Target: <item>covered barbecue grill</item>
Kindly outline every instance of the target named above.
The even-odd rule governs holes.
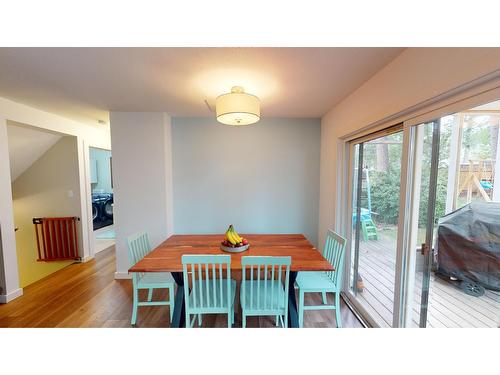
[[[438,272],[444,275],[454,277],[461,281],[461,287],[466,293],[478,296],[484,294],[484,288],[496,290],[500,290],[500,203],[494,202],[473,202],[441,218],[438,226],[437,249],[437,258]]]

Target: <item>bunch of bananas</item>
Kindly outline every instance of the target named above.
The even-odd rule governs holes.
[[[235,230],[233,226],[234,225],[230,225],[225,234],[225,240],[223,243],[223,245],[225,241],[234,246],[240,246],[247,245],[248,241],[240,236],[239,235]]]

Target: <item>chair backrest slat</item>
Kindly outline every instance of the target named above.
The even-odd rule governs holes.
[[[275,276],[275,267],[276,266],[272,265],[271,276],[271,301],[273,308],[275,308],[274,297],[274,286],[275,280],[274,282]]]
[[[325,246],[323,250],[323,255],[333,267],[335,271],[328,271],[327,274],[328,276],[337,287],[340,287],[341,279],[343,274],[344,264],[344,260],[346,243],[346,239],[331,230],[328,230],[325,242]]]
[[[127,237],[127,244],[129,252],[129,261],[130,265],[133,265],[140,261],[146,255],[150,252],[151,248],[147,232],[140,232]]]
[[[213,307],[217,306],[217,300],[218,302],[217,294],[216,283],[216,279],[215,264],[212,264],[212,292],[214,297],[213,302]]]
[[[220,307],[224,306],[223,305],[223,284],[222,280],[223,278],[222,263],[220,263],[219,266],[219,275],[220,293]]]
[[[280,267],[278,267],[278,275],[277,282],[279,286],[279,283],[282,278],[282,268]]]
[[[194,268],[194,263],[193,266],[191,269],[191,282],[193,297],[193,307],[196,308],[199,304],[197,299],[196,277],[195,278],[196,272]],[[184,275],[186,275],[188,271],[184,271]],[[189,284],[190,283],[186,284],[189,285]]]
[[[188,286],[191,280],[192,299],[189,298],[189,287],[185,287],[185,302],[187,305],[187,309],[203,309],[208,308],[212,309],[221,308],[227,308],[228,305],[224,306],[224,287],[228,288],[226,295],[231,296],[230,290],[231,286],[230,279],[230,267],[231,259],[230,255],[183,255],[182,258],[184,281],[184,285]],[[225,287],[222,280],[227,277],[228,281]],[[226,275],[224,278],[224,266],[226,266]]]
[[[202,281],[203,281],[202,274],[202,270],[201,263],[198,263],[197,267],[198,271],[198,285],[200,298],[200,302],[199,306],[205,306],[204,303],[204,297]]]
[[[268,266],[266,263],[264,266],[264,295],[263,297],[264,303],[267,303],[267,293],[268,275]]]
[[[208,264],[205,264],[205,282],[207,301],[207,306],[210,307],[211,307],[211,302],[209,298],[208,297],[210,296],[209,289],[209,284],[210,278],[209,280]]]
[[[257,308],[260,309],[261,302],[260,299],[260,288],[257,288]],[[256,266],[257,270],[257,282],[260,282],[260,265],[258,265]]]
[[[251,266],[250,269],[250,275],[251,281],[250,288],[251,290],[250,295],[253,296],[253,266]],[[249,300],[251,301],[251,308],[253,308],[253,299]]]

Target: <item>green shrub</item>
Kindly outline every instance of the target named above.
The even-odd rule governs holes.
[[[382,224],[397,224],[399,213],[400,185],[399,173],[394,173],[374,172],[372,175],[371,191],[372,203],[372,211],[377,215],[373,215],[375,222]]]
[[[391,225],[396,225],[398,221],[400,205],[400,174],[390,170],[388,173],[382,172],[372,172],[371,177],[371,182],[372,212],[374,212],[374,221],[380,224]],[[447,168],[440,168],[438,175],[438,181],[436,195],[436,218],[442,217],[445,212],[447,192]],[[419,214],[419,226],[425,226],[427,223],[427,214],[429,187],[429,172],[427,169],[423,171],[421,187]]]

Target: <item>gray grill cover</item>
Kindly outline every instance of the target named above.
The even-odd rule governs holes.
[[[500,203],[494,202],[473,202],[441,218],[438,226],[437,253],[438,271],[462,280],[467,279],[477,282],[490,289],[500,290]]]

